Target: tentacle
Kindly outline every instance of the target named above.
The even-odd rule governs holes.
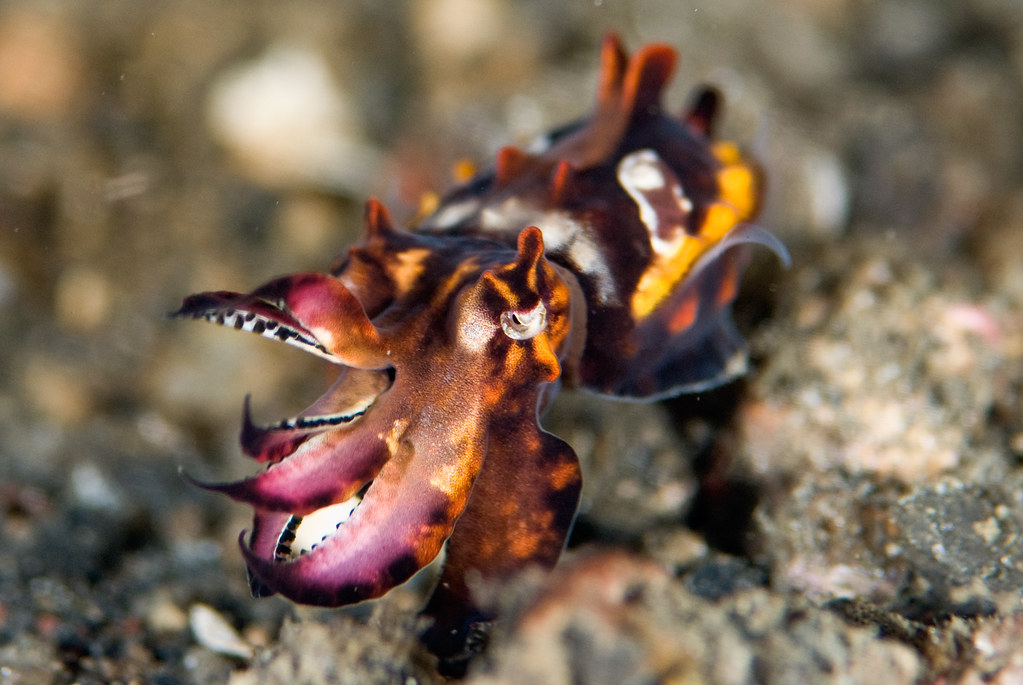
[[[186,298],[181,308],[171,316],[189,316],[256,333],[294,345],[333,362],[361,368],[378,369],[388,366],[387,349],[378,332],[366,315],[360,303],[338,279],[322,274],[298,274],[269,282],[248,295],[224,291],[197,294]]]
[[[470,635],[493,617],[490,608],[480,606],[467,580],[474,578],[484,582],[502,581],[532,565],[548,568],[553,567],[561,553],[576,510],[581,484],[581,477],[577,457],[566,443],[542,430],[533,422],[523,422],[520,416],[511,415],[492,424],[488,442],[487,460],[464,513],[448,542],[443,574],[424,612],[435,620],[424,636],[427,646],[442,659],[456,662],[472,655],[462,652]]]

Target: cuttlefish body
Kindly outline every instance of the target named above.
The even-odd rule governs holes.
[[[785,248],[769,233],[750,223],[760,204],[760,173],[732,144],[710,139],[718,97],[704,89],[680,119],[663,113],[659,96],[673,70],[676,55],[670,47],[649,44],[629,59],[615,36],[604,42],[596,112],[547,136],[529,152],[505,147],[492,170],[451,191],[413,230],[397,229],[380,203],[370,200],[366,212],[366,237],[329,273],[300,274],[274,280],[247,294],[216,292],[190,296],[177,313],[256,333],[297,346],[340,367],[341,373],[331,388],[303,413],[270,426],[256,426],[246,408],[241,440],[244,452],[267,466],[260,474],[238,482],[203,485],[254,507],[254,527],[239,540],[256,596],[278,593],[300,603],[336,606],[378,597],[411,577],[447,547],[442,575],[424,612],[435,619],[424,639],[442,659],[459,659],[472,637],[492,616],[480,607],[469,588],[476,581],[501,581],[532,565],[550,568],[557,562],[575,515],[582,480],[577,458],[569,445],[539,427],[539,414],[563,384],[617,397],[651,399],[712,388],[745,372],[746,350],[729,316],[751,243],[766,245],[787,262]]]

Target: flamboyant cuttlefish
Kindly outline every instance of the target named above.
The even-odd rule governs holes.
[[[656,398],[711,388],[744,373],[747,353],[729,315],[751,243],[766,245],[787,262],[786,250],[775,237],[751,223],[762,197],[759,171],[732,143],[711,141],[718,95],[703,88],[681,118],[664,114],[659,97],[674,68],[676,53],[667,45],[647,45],[629,58],[616,36],[603,42],[596,110],[590,117],[553,131],[527,150],[503,148],[493,169],[454,189],[410,231],[395,227],[380,202],[368,201],[365,238],[329,273],[305,273],[273,280],[250,293],[214,292],[190,296],[177,313],[268,336],[299,347],[343,368],[334,385],[304,412],[269,426],[256,426],[246,410],[240,441],[245,452],[268,468],[240,482],[204,485],[255,507],[254,528],[240,539],[255,596],[279,593],[300,603],[335,606],[378,597],[409,578],[447,547],[442,574],[424,613],[434,619],[425,643],[443,659],[459,659],[469,638],[492,617],[475,603],[469,586],[476,580],[502,580],[531,565],[554,566],[573,521],[582,479],[572,447],[540,428],[538,417],[561,384],[619,397]]]

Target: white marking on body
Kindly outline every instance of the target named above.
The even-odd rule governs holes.
[[[659,159],[655,152],[649,149],[645,149],[630,154],[623,158],[618,166],[617,177],[621,185],[637,204],[641,220],[650,233],[652,238],[657,235],[658,221],[657,213],[647,198],[645,191],[663,187],[664,183],[664,176],[657,167]]]
[[[589,274],[607,275],[607,266],[597,246],[590,241],[577,240],[572,243],[568,251],[568,256],[580,271]],[[602,294],[604,301],[614,294],[614,292]]]
[[[659,158],[652,150],[646,149],[625,157],[619,165],[618,174],[620,182],[624,185],[640,190],[654,190],[664,187],[665,179],[658,166]]]
[[[681,210],[687,214],[691,212],[693,208],[693,204],[690,198],[685,195],[680,185],[676,184],[672,189],[677,203]]]
[[[473,198],[446,205],[424,221],[426,227],[437,230],[449,230],[458,225],[480,209],[480,203],[478,199]]]
[[[473,353],[481,353],[487,346],[497,328],[483,320],[481,316],[471,316],[460,322],[458,326],[457,335],[458,344],[463,348]]]
[[[513,197],[505,200],[494,206],[486,207],[480,214],[481,228],[487,234],[514,234],[531,225],[539,227],[544,237],[545,252],[559,254],[570,260],[577,271],[591,278],[595,284],[597,297],[601,304],[618,304],[618,299],[615,284],[608,264],[588,227],[568,212],[553,210],[542,210]]]
[[[529,206],[515,196],[490,204],[482,209],[480,216],[480,226],[483,231],[489,233],[502,233],[519,231],[531,225],[531,221],[539,214],[535,207]]]
[[[675,255],[686,240],[684,221],[693,208],[693,204],[670,169],[653,150],[643,149],[625,156],[618,165],[617,177],[621,185],[636,203],[640,219],[649,232],[651,245],[656,255],[667,257]],[[675,204],[669,216],[662,216],[651,200],[659,193],[663,193],[667,187]],[[670,237],[666,239],[662,237],[667,233]]]

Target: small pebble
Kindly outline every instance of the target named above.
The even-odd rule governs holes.
[[[193,604],[189,611],[189,624],[197,642],[208,649],[218,653],[243,659],[250,659],[253,655],[253,648],[238,633],[223,616],[211,607],[204,604]]]

